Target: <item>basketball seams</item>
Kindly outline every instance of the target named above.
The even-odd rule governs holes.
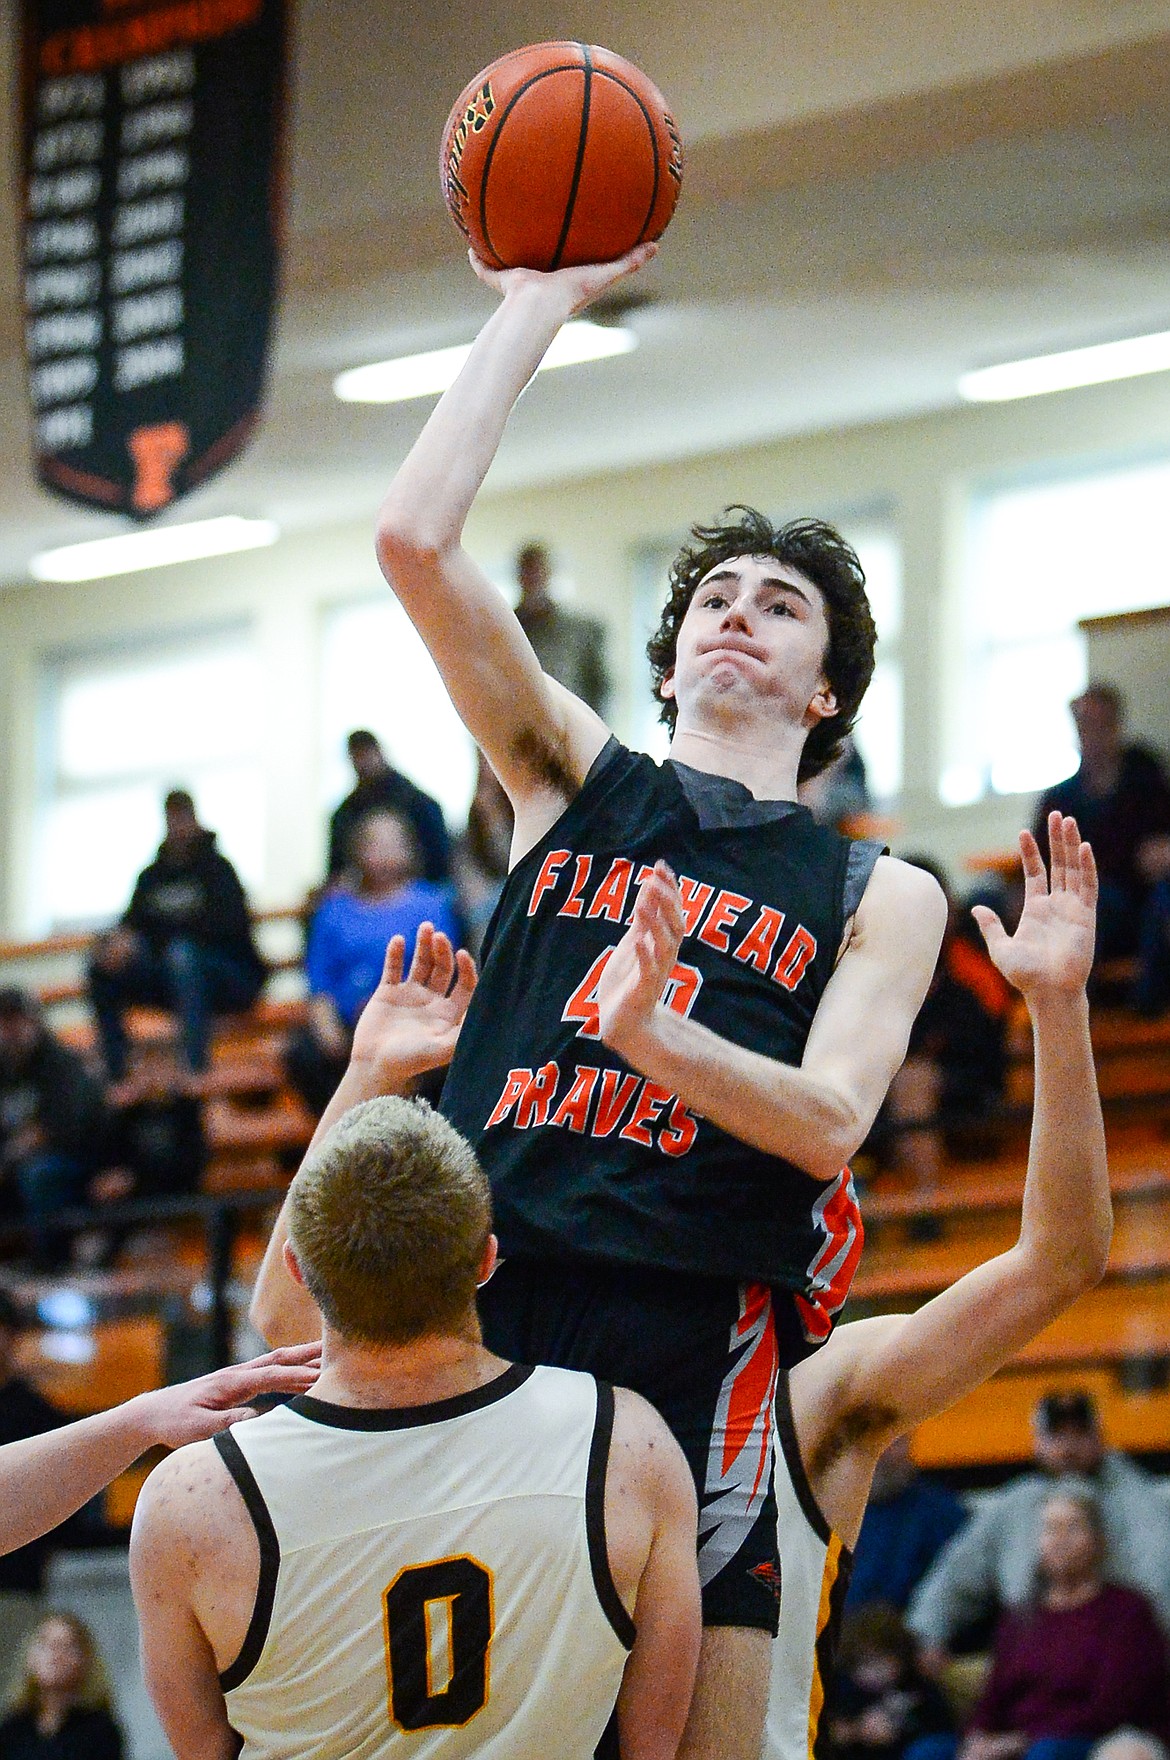
[[[491,244],[489,227],[487,221],[487,201],[490,172],[496,149],[508,117],[521,98],[543,79],[565,73],[581,73],[585,71],[580,63],[567,62],[539,70],[523,82],[507,100],[489,141],[480,182],[479,216],[482,236],[498,267],[502,269],[508,267]]]
[[[584,44],[578,44],[583,60],[583,92],[576,158],[560,234],[550,265],[551,271],[559,268],[570,232],[585,159],[590,118],[593,65],[589,47]]]
[[[660,158],[658,138],[653,116],[640,94],[619,75],[608,70],[597,67],[595,71],[598,77],[604,77],[620,87],[636,104],[646,122],[650,136],[653,161],[652,195],[645,219],[634,245],[639,244],[645,240],[647,229],[652,221],[657,204],[660,180]]]

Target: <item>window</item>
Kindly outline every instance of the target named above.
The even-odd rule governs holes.
[[[902,782],[902,666],[900,652],[901,614],[901,566],[899,546],[890,522],[875,517],[846,517],[833,521],[856,549],[866,574],[867,588],[879,636],[874,675],[856,724],[855,737],[865,763],[870,790],[875,799],[887,800],[899,793]],[[657,545],[642,552],[636,562],[636,590],[632,632],[631,675],[634,681],[633,743],[658,758],[664,757],[670,740],[666,729],[658,720],[659,705],[650,695],[645,645],[657,626],[666,597],[668,572],[677,548]]]
[[[451,703],[435,665],[399,603],[388,596],[340,606],[327,614],[323,633],[321,718],[324,805],[332,806],[354,786],[345,751],[346,735],[355,728],[368,728],[379,737],[390,761],[439,802],[451,827],[462,828],[474,790],[476,748]]]
[[[1071,773],[1078,761],[1068,702],[1086,683],[1086,654],[1078,619],[1170,603],[1170,460],[987,489],[973,497],[969,510],[964,585],[958,633],[959,657],[939,795],[949,805],[962,805],[992,793],[1037,791]]]
[[[162,832],[161,797],[170,786],[189,788],[202,821],[217,833],[222,850],[236,866],[246,887],[263,879],[264,801],[258,750],[261,680],[246,630],[232,629],[123,650],[64,655],[48,663],[43,674],[39,803],[34,841],[29,931],[33,934],[64,926],[86,926],[118,916],[128,901],[136,873],[151,859]]]

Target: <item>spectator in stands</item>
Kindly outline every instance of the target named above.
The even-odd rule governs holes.
[[[360,822],[353,836],[354,877],[326,893],[311,924],[305,962],[309,993],[309,1017],[306,1026],[293,1035],[285,1055],[290,1079],[316,1116],[323,1111],[347,1066],[354,1024],[381,979],[388,941],[398,933],[413,947],[419,926],[427,920],[458,943],[461,932],[453,888],[421,880],[419,852],[406,817],[385,809],[374,809]]]
[[[1107,1582],[1103,1573],[1104,1531],[1092,1485],[1070,1479],[1050,1489],[1041,1509],[1036,1553],[1039,1569],[1036,1599],[1006,1612],[996,1632],[990,1674],[961,1751],[963,1760],[1014,1760],[1015,1755],[1047,1760],[1086,1760],[1096,1740],[1127,1724],[1163,1738],[1170,1732],[1170,1671],[1165,1640],[1147,1598],[1134,1590]]]
[[[21,1655],[26,1640],[43,1613],[44,1576],[52,1544],[44,1536],[0,1558],[0,1690],[5,1686],[15,1659]],[[17,1371],[16,1354],[23,1323],[15,1304],[6,1291],[0,1290],[0,1445],[21,1441],[55,1429],[65,1420]]]
[[[846,835],[850,834],[848,827],[870,811],[872,804],[864,760],[851,734],[846,739],[838,754],[826,768],[800,784],[798,795],[800,802],[808,807],[819,824],[828,825]]]
[[[12,1702],[11,1714],[0,1723],[0,1760],[122,1760],[124,1741],[114,1717],[108,1681],[91,1631],[76,1615],[58,1611],[45,1617],[36,1629],[26,1651],[23,1680]]]
[[[912,855],[904,859],[932,874],[943,888],[948,904],[948,920],[930,988],[911,1030],[907,1056],[890,1087],[882,1126],[892,1134],[895,1161],[923,1200],[923,1212],[911,1227],[917,1238],[929,1238],[939,1230],[929,1205],[937,1189],[947,1136],[979,1124],[1001,1101],[1006,1073],[1006,1031],[1013,993],[989,958],[970,915],[958,907],[942,870],[926,856]]]
[[[476,790],[469,812],[466,829],[456,841],[453,851],[453,875],[467,932],[467,945],[474,958],[479,959],[483,938],[509,870],[514,818],[511,802],[482,753],[478,754]]]
[[[1094,846],[1100,877],[1097,942],[1098,962],[1136,955],[1139,968],[1131,999],[1142,1013],[1158,1014],[1170,1006],[1170,778],[1154,752],[1124,741],[1124,703],[1120,692],[1110,683],[1092,683],[1070,705],[1081,753],[1081,763],[1072,776],[1043,793],[1036,810],[1036,835],[1047,860],[1046,819],[1050,809],[1075,815],[1084,835]]]
[[[914,1643],[895,1608],[875,1601],[857,1613],[846,1615],[842,1628],[837,1673],[829,1689],[828,1729],[834,1760],[896,1760],[913,1754],[921,1738],[952,1734],[955,1724],[940,1689],[918,1668]]]
[[[6,1194],[29,1221],[40,1225],[58,1209],[84,1201],[86,1184],[95,1167],[103,1117],[102,1092],[79,1055],[60,1042],[45,1025],[39,1003],[22,989],[0,989],[0,1171]],[[38,1229],[33,1245],[39,1258],[50,1263],[64,1250],[48,1230]]]
[[[516,567],[521,596],[515,612],[544,672],[584,701],[604,718],[610,686],[606,658],[605,626],[597,619],[567,610],[556,603],[551,593],[552,569],[547,547],[540,543],[527,543],[518,553]]]
[[[958,1532],[968,1518],[964,1505],[944,1487],[917,1470],[912,1459],[908,1435],[893,1441],[876,1463],[870,1496],[854,1551],[852,1577],[845,1607],[851,1614],[872,1603],[884,1603],[899,1612],[904,1611],[913,1592],[943,1546]]]
[[[190,1092],[173,1037],[154,1035],[135,1046],[129,1076],[112,1092],[108,1124],[104,1141],[103,1170],[90,1184],[90,1197],[99,1202],[189,1195],[199,1189],[208,1158],[201,1100]],[[109,1263],[121,1238],[103,1234],[92,1249],[99,1262]]]
[[[937,1675],[965,1634],[1003,1609],[1021,1606],[1034,1597],[1037,1589],[1039,1516],[1055,1480],[1069,1474],[1083,1475],[1094,1484],[1106,1542],[1104,1565],[1109,1580],[1141,1590],[1149,1597],[1164,1625],[1170,1630],[1170,1503],[1148,1475],[1121,1454],[1105,1448],[1095,1402],[1086,1391],[1064,1391],[1045,1395],[1033,1414],[1035,1472],[1017,1478],[982,1502],[965,1528],[947,1544],[911,1600],[906,1621],[922,1645],[931,1673]]]
[[[403,816],[410,826],[421,858],[423,879],[435,884],[447,880],[450,868],[450,850],[447,830],[440,804],[399,771],[391,766],[375,734],[361,728],[348,735],[347,748],[355,776],[355,786],[334,811],[329,826],[328,881],[339,881],[353,865],[352,837],[359,822],[374,808],[384,808]]]
[[[107,1071],[112,1081],[121,1082],[127,1070],[128,1041],[123,1020],[127,1006],[147,1002],[173,1011],[179,1018],[187,1068],[200,1073],[207,1065],[213,1010],[244,1011],[255,1002],[265,979],[265,967],[254,940],[247,901],[233,865],[216,849],[215,834],[200,825],[190,793],[177,789],[167,794],[164,803],[166,834],[154,861],[139,874],[129,906],[118,926],[98,939],[90,967],[89,984]]]

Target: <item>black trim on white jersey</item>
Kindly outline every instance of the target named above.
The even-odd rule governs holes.
[[[380,1432],[417,1427],[458,1418],[487,1407],[517,1390],[535,1372],[531,1366],[512,1364],[501,1374],[486,1384],[450,1398],[417,1406],[381,1409],[340,1406],[304,1394],[290,1401],[287,1409],[315,1423],[338,1429],[363,1432]]]
[[[795,1428],[788,1374],[781,1374],[777,1385],[775,1403],[775,1416],[776,1426],[789,1476],[799,1504],[810,1526],[822,1543],[828,1546],[832,1536],[831,1526],[818,1505],[807,1475],[801,1454]]]
[[[585,1502],[586,1533],[593,1581],[601,1608],[619,1640],[627,1650],[632,1648],[636,1634],[636,1628],[619,1595],[612,1576],[608,1552],[604,1510],[606,1482],[614,1420],[615,1402],[613,1388],[607,1382],[597,1381],[597,1410],[588,1463]]]
[[[266,1502],[244,1456],[230,1429],[218,1433],[212,1440],[241,1494],[256,1531],[260,1553],[260,1571],[253,1611],[241,1649],[235,1661],[219,1674],[219,1683],[224,1693],[242,1685],[255,1668],[268,1637],[274,1603],[280,1560],[279,1542]]]

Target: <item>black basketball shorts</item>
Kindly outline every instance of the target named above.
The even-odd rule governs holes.
[[[656,1407],[679,1442],[694,1476],[699,1506],[698,1554],[704,1624],[777,1630],[779,1569],[773,1477],[774,1402],[777,1377],[808,1352],[791,1298],[764,1285],[639,1268],[508,1259],[479,1294],[486,1347],[509,1360],[585,1371],[616,1385],[632,1388]]]

